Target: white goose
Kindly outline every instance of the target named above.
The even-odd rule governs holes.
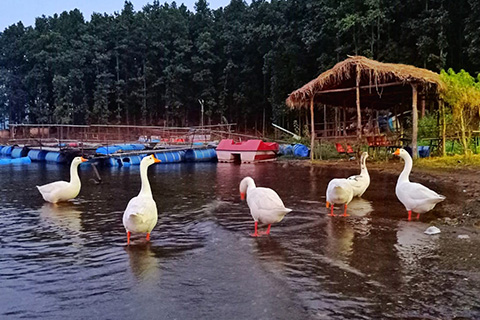
[[[361,161],[360,159],[361,167],[361,171],[359,175],[350,176],[347,180],[351,183],[353,190],[353,196],[356,197],[360,197],[364,194],[370,183],[370,179],[368,171],[366,165],[366,160],[369,156],[367,152],[363,152],[361,156]]]
[[[247,203],[250,209],[251,214],[255,222],[255,231],[252,236],[257,237],[259,234],[257,230],[259,221],[264,224],[269,224],[265,234],[269,235],[272,222],[273,223],[280,222],[284,217],[288,213],[293,210],[285,207],[281,199],[275,191],[269,188],[256,187],[254,180],[250,177],[245,177],[241,182],[239,188],[242,201],[246,197]]]
[[[409,176],[412,169],[412,159],[407,151],[403,149],[397,149],[393,154],[402,158],[405,163],[404,168],[397,181],[396,188],[396,194],[398,199],[405,207],[408,212],[408,220],[411,220],[412,211],[417,213],[417,221],[421,213],[427,212],[433,209],[437,203],[443,201],[446,197],[438,194],[430,189],[418,183],[409,182]]]
[[[157,207],[152,195],[147,173],[148,168],[151,164],[162,162],[153,155],[142,158],[140,165],[141,189],[138,195],[130,200],[124,213],[123,218],[123,224],[127,232],[127,244],[130,244],[130,237],[132,232],[137,233],[146,233],[146,240],[150,241],[150,233],[155,226],[158,220]]]
[[[353,188],[351,182],[347,179],[343,179],[335,178],[330,181],[327,188],[326,195],[326,206],[327,208],[331,207],[330,216],[336,216],[333,212],[335,204],[344,204],[344,211],[343,216],[348,216],[347,211],[347,207],[348,203],[350,203],[354,196]]]
[[[45,201],[53,203],[59,203],[57,202],[67,201],[74,198],[79,194],[81,187],[81,182],[78,173],[78,167],[82,162],[89,161],[82,157],[75,157],[72,161],[70,168],[70,182],[62,181],[58,181],[54,182],[41,186],[36,186],[41,194]]]

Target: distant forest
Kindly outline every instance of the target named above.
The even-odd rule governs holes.
[[[94,14],[88,22],[79,10],[37,18],[34,26],[26,27],[20,22],[5,29],[0,35],[0,119],[11,123],[112,124],[188,126],[199,125],[203,103],[205,123],[236,122],[242,128],[261,128],[263,121],[291,125],[293,119],[298,117],[298,111],[291,111],[284,105],[287,95],[350,55],[361,55],[384,62],[411,64],[438,72],[445,68],[464,69],[475,77],[480,70],[480,0],[252,0],[250,5],[241,0],[232,0],[228,6],[212,11],[206,0],[198,0],[192,13],[183,5],[156,2],[137,9],[128,1],[114,14]]]

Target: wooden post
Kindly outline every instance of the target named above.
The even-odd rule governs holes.
[[[357,64],[356,71],[356,98],[357,118],[357,138],[360,142],[362,134],[361,122],[361,118],[360,99],[360,78],[361,74],[360,73],[359,67]]]
[[[311,149],[310,153],[311,157],[311,161],[315,160],[314,159],[314,149],[315,137],[314,118],[314,95],[312,95],[310,103],[311,122]]]
[[[346,136],[347,135],[346,128],[347,124],[346,115],[346,108],[347,107],[343,106],[343,136]]]
[[[418,125],[418,119],[417,98],[418,97],[417,90],[417,85],[415,84],[411,84],[412,88],[412,153],[413,159],[417,159],[417,145]]]
[[[425,103],[426,105],[425,98],[427,97],[423,96],[422,96],[420,101],[421,111],[421,117],[422,119],[425,115]]]
[[[338,136],[338,125],[337,121],[338,113],[338,108],[336,107],[334,107],[334,135],[335,137]]]
[[[445,108],[444,103],[441,99],[440,102],[439,100],[442,117],[442,154],[445,158],[446,154],[446,123]]]
[[[324,137],[328,136],[327,119],[327,111],[325,103],[323,106],[324,116],[324,131],[323,135]]]

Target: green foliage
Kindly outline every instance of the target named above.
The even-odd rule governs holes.
[[[426,138],[438,138],[440,135],[440,129],[439,125],[438,112],[433,112],[435,113],[430,113],[419,119],[418,124],[418,139],[420,140]]]
[[[458,133],[465,153],[467,153],[469,146],[468,145],[472,130],[478,130],[480,125],[480,83],[467,72],[462,70],[456,74],[451,68],[448,71],[442,70],[440,75],[442,79],[447,86],[447,88],[441,95],[442,99],[450,106],[453,120],[453,125]]]
[[[290,92],[306,83],[348,55],[361,54],[381,61],[407,63],[437,71],[447,65],[458,69],[462,67],[476,73],[480,70],[479,46],[480,6],[476,0],[447,1],[443,0],[410,1],[390,0],[255,0],[248,4],[242,0],[233,0],[224,8],[211,11],[206,0],[198,0],[192,13],[183,5],[155,2],[137,9],[128,1],[113,15],[95,13],[88,20],[77,10],[37,18],[34,27],[25,27],[21,22],[5,29],[0,35],[0,118],[9,118],[11,122],[56,123],[111,123],[167,125],[197,125],[201,121],[199,99],[204,101],[205,123],[225,120],[238,123],[240,128],[252,128],[263,121],[264,113],[267,124],[273,122],[290,129],[298,113],[285,107],[285,99]],[[303,139],[309,140],[309,129],[297,128]],[[458,113],[452,109],[452,124],[456,122]]]

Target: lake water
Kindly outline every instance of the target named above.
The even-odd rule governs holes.
[[[57,180],[68,180],[68,166],[40,163],[24,166],[0,166],[0,319],[353,319],[480,319],[479,289],[480,285],[479,235],[476,230],[441,226],[442,234],[430,236],[423,233],[435,213],[445,210],[442,203],[419,221],[406,222],[407,213],[394,194],[396,176],[378,173],[372,174],[370,187],[361,199],[352,201],[349,207],[350,217],[328,217],[325,205],[325,189],[330,178],[354,175],[358,170],[325,169],[281,164],[242,165],[205,163],[156,165],[149,168],[150,181],[159,212],[158,224],[152,232],[150,243],[146,243],[143,235],[134,235],[132,245],[126,247],[126,234],[122,224],[122,216],[129,199],[138,193],[140,186],[139,168],[99,168],[102,184],[94,184],[94,170],[88,165],[79,167],[83,187],[76,200],[55,206],[45,203],[34,186]],[[254,225],[246,203],[240,201],[238,186],[244,176],[252,176],[258,185],[274,188],[292,212],[281,222],[272,226],[271,236],[249,237]],[[441,185],[433,185],[427,181],[426,185],[448,196],[446,201],[462,203],[462,196]],[[458,239],[459,234],[468,234],[470,239]]]

